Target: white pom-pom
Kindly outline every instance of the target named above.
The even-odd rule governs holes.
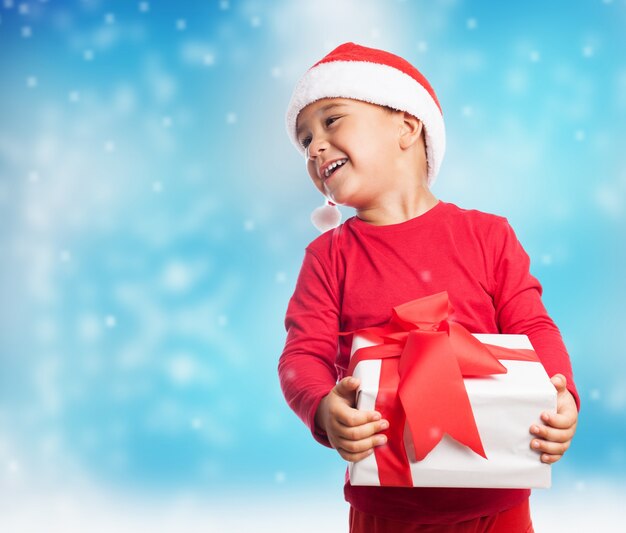
[[[323,205],[313,210],[311,217],[311,221],[316,228],[322,233],[323,233],[338,226],[341,221],[341,213],[337,207],[333,205]]]

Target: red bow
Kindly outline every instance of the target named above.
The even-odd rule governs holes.
[[[361,360],[382,359],[380,384],[385,386],[384,399],[386,406],[383,416],[389,420],[388,445],[376,448],[378,462],[385,457],[392,465],[391,470],[406,469],[407,454],[404,448],[404,424],[406,420],[415,452],[415,459],[422,460],[437,445],[446,433],[481,456],[486,457],[462,377],[507,373],[506,369],[498,360],[487,345],[481,343],[460,324],[447,320],[453,311],[446,291],[403,304],[393,308],[391,320],[385,326],[368,328],[352,332],[364,336],[381,344],[357,350],[351,359],[348,371],[350,375]],[[388,485],[412,485],[403,477],[382,483]]]

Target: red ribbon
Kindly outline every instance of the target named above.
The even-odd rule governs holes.
[[[393,307],[391,320],[384,326],[367,328],[352,332],[366,337],[379,344],[357,350],[352,356],[348,370],[349,376],[360,361],[376,359],[382,360],[380,382],[375,408],[391,424],[387,430],[388,444],[374,448],[382,486],[413,486],[407,452],[404,445],[404,430],[406,422],[415,452],[415,459],[423,460],[441,440],[446,433],[481,456],[486,458],[463,378],[507,373],[506,369],[497,359],[538,360],[533,350],[514,350],[480,343],[469,331],[459,324],[448,320],[453,310],[446,291]]]

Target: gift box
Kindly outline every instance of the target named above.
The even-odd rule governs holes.
[[[374,453],[359,462],[348,464],[351,485],[437,487],[528,488],[550,487],[551,466],[541,462],[539,453],[530,448],[531,435],[528,430],[532,424],[541,424],[540,415],[543,411],[556,411],[556,391],[526,335],[471,334],[462,326],[448,319],[452,311],[445,292],[403,304],[392,310],[393,317],[387,325],[353,332],[352,356],[349,372],[362,381],[357,396],[357,409],[379,411],[390,423],[387,444],[375,448]]]

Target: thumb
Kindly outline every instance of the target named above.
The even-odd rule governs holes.
[[[340,396],[346,399],[352,400],[360,384],[360,379],[349,376],[339,381],[335,387],[335,392]]]
[[[567,380],[562,374],[555,374],[551,379],[551,381],[557,390],[558,393],[562,392],[566,390]]]

